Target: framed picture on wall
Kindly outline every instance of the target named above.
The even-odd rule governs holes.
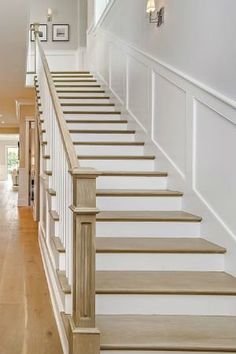
[[[70,32],[70,28],[69,24],[53,24],[52,31],[52,40],[55,42],[62,42],[69,41]]]
[[[40,34],[40,40],[43,42],[47,42],[48,40],[48,25],[46,24],[40,24],[39,28]],[[35,41],[35,37],[34,32],[33,30],[30,30],[30,36],[31,42],[34,42]]]

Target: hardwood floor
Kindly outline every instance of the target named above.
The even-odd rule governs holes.
[[[31,208],[17,208],[17,193],[11,191],[10,186],[6,183],[0,182],[0,354],[61,354],[62,350],[54,318],[45,276],[40,254],[37,237],[37,224],[33,221]]]

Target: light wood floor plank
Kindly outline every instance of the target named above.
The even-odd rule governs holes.
[[[9,354],[62,354],[62,350],[54,317],[38,244],[37,225],[33,220],[31,208],[17,208],[17,194],[11,191],[8,184],[0,182],[0,207],[1,211],[0,222],[0,329],[0,353]]]

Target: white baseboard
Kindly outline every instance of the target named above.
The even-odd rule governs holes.
[[[56,322],[63,351],[64,354],[69,354],[69,347],[67,338],[63,322],[61,317],[61,313],[63,309],[62,306],[55,279],[55,273],[51,262],[47,245],[41,228],[39,223],[39,244],[45,273],[49,290],[51,302],[52,302],[53,311]]]

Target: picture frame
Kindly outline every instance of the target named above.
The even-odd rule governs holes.
[[[70,39],[70,28],[69,24],[53,24],[52,29],[52,41],[55,42],[68,42]]]
[[[47,42],[48,40],[48,25],[46,24],[40,24],[39,26],[39,30],[42,34],[42,36],[40,36],[41,43],[42,42]],[[31,42],[34,42],[35,40],[34,32],[31,28],[30,33],[30,38]]]

